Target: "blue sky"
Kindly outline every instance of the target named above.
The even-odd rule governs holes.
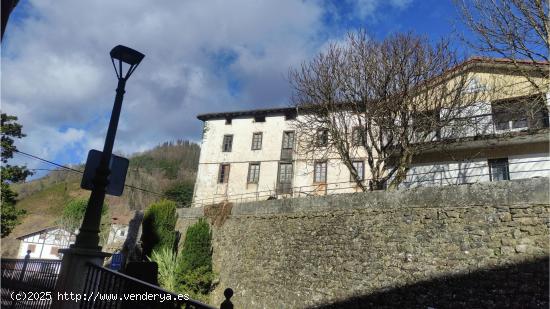
[[[115,149],[118,153],[129,154],[148,149],[167,140],[186,139],[199,142],[202,123],[194,117],[202,113],[288,105],[291,92],[287,78],[288,70],[322,51],[331,42],[343,40],[347,32],[363,28],[374,38],[381,39],[392,33],[412,31],[436,41],[444,37],[450,37],[455,48],[464,51],[455,35],[457,23],[456,10],[451,0],[305,0],[260,1],[256,0],[160,1],[152,5],[148,0],[95,1],[49,0],[21,0],[12,15],[2,45],[2,110],[18,116],[27,136],[16,144],[22,150],[64,164],[83,163],[89,148],[101,149],[114,97],[116,82],[108,54],[114,45],[123,44],[143,52],[147,56],[128,83]],[[34,168],[49,167],[29,159],[17,158],[15,162]]]

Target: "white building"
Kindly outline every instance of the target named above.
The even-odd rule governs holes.
[[[62,255],[58,250],[68,248],[75,240],[75,236],[63,229],[55,227],[51,227],[28,234],[16,238],[21,240],[18,253],[18,258],[25,258],[27,251],[30,251],[30,258],[37,259],[61,259]]]
[[[296,131],[293,122],[299,116],[293,107],[205,114],[197,116],[204,122],[203,138],[193,201],[194,207],[227,201],[237,202],[275,198],[353,192],[360,190],[350,178],[350,173],[338,157],[329,157],[317,162],[307,159],[297,150],[296,141],[300,133]],[[444,151],[434,150],[415,156],[410,170],[401,187],[465,184],[479,182],[550,176],[550,165],[548,123],[548,108],[550,101],[550,93],[538,94],[535,99],[542,99],[543,112],[530,118],[521,113],[502,113],[499,108],[503,103],[514,104],[514,100],[525,95],[524,90],[505,85],[506,91],[498,93],[498,99],[492,99],[485,102],[478,102],[475,116],[478,121],[476,127],[467,127],[456,142]],[[489,63],[481,59],[473,59],[464,68],[476,83],[489,87],[489,82],[504,81],[513,85],[517,75],[509,62],[496,60]],[[360,153],[353,163],[364,179],[369,179],[365,153]],[[440,136],[448,136],[444,127]]]
[[[129,226],[129,222],[131,219],[131,217],[124,215],[119,215],[111,217],[111,222],[110,229],[106,245],[112,247],[121,247],[125,241],[128,235]]]

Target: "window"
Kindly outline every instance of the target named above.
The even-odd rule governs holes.
[[[364,132],[361,127],[357,126],[352,129],[352,145],[355,146],[359,146],[364,145]]]
[[[218,183],[227,183],[228,181],[230,169],[230,164],[221,164],[220,167],[218,179]]]
[[[322,147],[327,146],[328,144],[328,131],[327,129],[317,130],[316,142],[317,146]]]
[[[121,230],[120,232],[120,236],[122,237],[125,236],[125,230]]]
[[[226,118],[225,121],[226,126],[227,125],[231,125],[232,123],[232,118]]]
[[[36,249],[36,245],[32,244],[29,244],[27,247],[27,251],[30,251],[31,253],[35,252]]]
[[[508,102],[494,104],[492,109],[495,126],[496,130],[508,130],[514,128],[522,128],[527,127],[527,118],[525,114],[526,113],[522,113],[521,109],[516,106],[512,103]]]
[[[252,150],[260,150],[262,145],[262,136],[263,136],[261,132],[256,132],[258,133],[253,133],[252,142]]]
[[[364,180],[364,161],[362,161],[356,160],[358,161],[353,161],[352,164],[356,171],[360,180]],[[350,173],[350,181],[355,181],[355,180]]]
[[[283,149],[293,149],[294,139],[294,131],[285,131],[283,134],[282,150]]]
[[[265,116],[255,116],[254,118],[254,122],[265,122],[266,120],[265,121]]]
[[[279,194],[287,194],[292,192],[292,187],[293,167],[292,163],[280,163],[279,165],[278,182],[277,190]]]
[[[296,113],[294,112],[290,112],[286,114],[285,115],[285,119],[286,121],[295,120],[296,118]]]
[[[224,135],[222,147],[222,151],[225,152],[231,152],[232,148],[233,135]]]
[[[314,169],[314,183],[324,183],[326,182],[327,174],[327,164],[326,160],[321,162],[315,162]]]
[[[413,115],[413,128],[417,138],[414,142],[424,142],[424,140],[419,140],[422,138],[427,138],[428,142],[434,136],[426,133],[434,132],[436,137],[440,137],[440,129],[439,127],[441,122],[440,117],[440,110],[431,110],[429,111],[425,111],[419,112]]]
[[[505,130],[527,128],[535,128],[548,127],[548,111],[544,102],[544,98],[538,96],[534,97],[515,98],[511,100],[495,102],[492,105],[492,115],[496,130]]]
[[[59,255],[59,248],[57,247],[51,247],[50,250],[50,255]]]
[[[257,184],[259,181],[260,167],[260,163],[250,163],[249,166],[248,172],[247,183],[252,183]]]
[[[294,137],[294,131],[284,131],[283,134],[282,146],[281,155],[281,160],[291,160],[293,155]]]
[[[490,173],[490,181],[510,180],[509,171],[509,166],[508,159],[506,158],[501,158],[497,159],[489,159],[488,162]]]

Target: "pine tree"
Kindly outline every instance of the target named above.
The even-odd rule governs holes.
[[[24,210],[15,208],[17,195],[8,184],[16,182],[23,181],[32,174],[26,167],[20,166],[14,166],[7,164],[8,160],[12,158],[17,149],[14,143],[14,138],[21,138],[26,136],[22,132],[22,126],[15,121],[19,118],[3,113],[1,115],[1,160],[2,164],[1,171],[1,204],[0,208],[1,214],[1,237],[8,236],[16,225],[20,223],[21,217],[25,214]]]

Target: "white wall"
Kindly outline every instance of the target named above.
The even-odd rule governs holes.
[[[70,244],[74,242],[72,235],[66,231],[61,229],[56,229],[52,230],[48,230],[38,234],[26,237],[21,240],[18,257],[23,259],[26,255],[30,245],[34,245],[35,249],[30,255],[31,258],[40,259],[60,259],[59,256],[51,253],[52,248],[60,248],[58,249],[68,248]]]
[[[201,146],[198,173],[195,189],[194,200],[198,202],[205,199],[211,199],[219,202],[223,197],[246,193],[248,198],[254,197],[256,192],[262,191],[261,195],[268,195],[270,190],[274,192],[277,179],[278,163],[280,159],[283,131],[293,129],[283,115],[271,117],[266,117],[266,122],[254,122],[253,118],[241,118],[233,119],[231,125],[226,125],[224,120],[210,120],[205,123],[206,129]],[[260,175],[258,184],[247,184],[247,178],[249,162],[260,162]],[[229,181],[226,185],[218,183],[218,174],[221,163],[230,163]],[[253,132],[262,132],[263,134],[261,150],[251,150]],[[223,135],[233,134],[232,152],[222,152]]]
[[[540,153],[538,154],[517,155],[508,157],[509,163],[510,179],[520,179],[538,177],[550,177],[550,154]]]
[[[107,245],[118,243],[122,243],[126,240],[128,233],[128,225],[120,224],[111,224],[111,225],[108,238]]]
[[[216,203],[226,200],[239,201],[262,200],[276,194],[278,166],[280,160],[283,132],[287,130],[293,130],[292,121],[287,121],[283,115],[266,116],[266,122],[255,122],[253,117],[232,119],[232,124],[226,125],[225,119],[209,120],[205,122],[205,132],[203,138],[193,202],[195,206]],[[479,158],[474,160],[458,162],[440,162],[413,166],[406,180],[400,187],[427,186],[472,183],[490,180],[487,158]],[[306,160],[295,153],[293,178],[294,196],[303,196],[312,194],[341,193],[359,191],[353,182],[350,182],[350,174],[347,168],[338,160],[336,155],[327,159],[327,185],[313,184],[313,163],[311,159]],[[548,154],[532,154],[520,156],[509,155],[510,179],[528,178],[539,176],[548,176],[549,158]],[[247,184],[248,167],[250,162],[260,162],[259,184]],[[462,132],[462,136],[472,135],[476,133],[491,133],[486,130],[492,130],[492,122],[489,115],[480,119],[478,130]],[[231,164],[228,183],[218,183],[218,176],[221,162]],[[254,132],[263,132],[262,150],[251,150],[252,138]],[[481,115],[490,114],[490,103],[479,103],[471,113]],[[232,152],[222,152],[223,136],[233,134]],[[356,157],[365,161],[366,157],[364,150],[356,152]],[[369,177],[368,167],[365,162],[365,178]],[[299,132],[296,132],[295,140],[299,140]],[[535,160],[547,160],[544,162],[530,162]],[[444,129],[443,136],[447,135]]]
[[[422,186],[431,186],[464,184],[490,181],[488,161],[487,158],[480,158],[466,162],[441,162],[426,164],[421,164],[413,165],[410,170],[405,181],[399,186],[402,188],[408,188]],[[550,177],[550,155],[543,153],[535,153],[537,154],[515,155],[507,155],[509,167],[509,175],[511,180],[538,177]]]

